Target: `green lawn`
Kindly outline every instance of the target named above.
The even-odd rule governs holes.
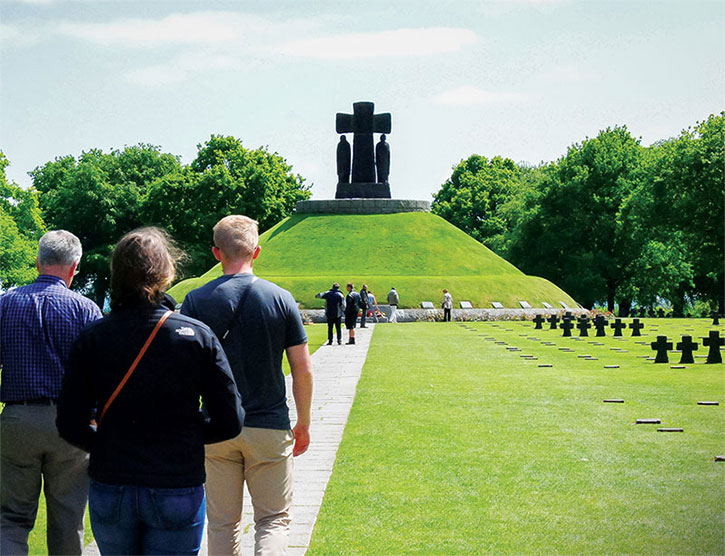
[[[432,213],[399,213],[394,214],[340,215],[293,215],[260,235],[261,252],[255,263],[255,273],[289,290],[303,308],[322,308],[325,302],[314,298],[315,294],[329,288],[333,282],[354,282],[358,288],[365,282],[375,294],[379,302],[384,304],[389,290],[394,286],[400,294],[400,307],[419,307],[421,301],[440,302],[443,287],[451,291],[455,301],[468,300],[476,307],[491,307],[491,301],[500,301],[507,307],[519,307],[518,300],[528,300],[533,306],[542,308],[545,301],[558,307],[561,300],[574,308],[575,301],[552,283],[542,278],[528,276],[456,227]],[[221,275],[221,265],[217,265],[201,276],[185,280],[175,285],[169,292],[178,301],[182,301],[187,292]]]
[[[459,324],[432,323],[377,326],[308,554],[551,554],[725,554],[725,463],[714,462],[714,456],[725,453],[725,366],[696,363],[681,371],[642,359],[654,352],[627,335],[623,340],[587,338],[581,341],[561,337],[561,331],[535,331],[529,322]],[[706,320],[647,319],[642,341],[652,341],[657,334],[702,336],[711,328]],[[637,418],[660,418],[664,427],[684,427],[684,433],[657,432],[658,425],[635,425]],[[697,400],[720,400],[719,407],[697,406]],[[523,350],[513,353],[494,341],[504,341]],[[604,404],[603,398],[624,398],[625,404]],[[592,355],[599,360],[586,362],[577,355]],[[529,338],[555,342],[551,348]],[[561,352],[558,347],[570,347],[574,353]],[[525,361],[524,354],[539,357],[533,361]],[[618,369],[604,369],[608,364],[620,364]],[[627,353],[614,352],[611,347],[626,349]],[[587,343],[602,340],[604,347]]]

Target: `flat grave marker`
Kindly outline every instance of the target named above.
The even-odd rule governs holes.
[[[660,432],[684,432],[684,428],[672,427],[666,427],[664,428],[658,428],[657,431]]]
[[[563,309],[569,309],[569,307],[565,302],[561,301],[559,303]]]
[[[698,400],[697,405],[708,406],[717,406],[719,405],[719,401],[699,401]]]
[[[659,424],[661,423],[661,419],[653,418],[644,418],[642,419],[636,419],[636,424]]]
[[[624,403],[624,399],[605,399],[604,398],[603,403]]]
[[[502,309],[504,308],[503,304],[495,301],[491,303],[492,307],[496,309]]]
[[[429,301],[425,301],[421,302],[421,308],[424,309],[435,309],[435,307],[433,303]]]
[[[472,309],[473,307],[470,301],[460,301],[459,304],[461,309]]]
[[[547,309],[553,309],[554,307],[550,304],[546,302],[542,302],[542,305]]]

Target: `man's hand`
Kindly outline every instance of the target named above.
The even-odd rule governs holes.
[[[293,428],[293,432],[295,441],[293,449],[293,457],[296,457],[306,452],[310,443],[310,438],[309,427],[298,424]]]

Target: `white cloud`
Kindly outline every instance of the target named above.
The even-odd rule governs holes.
[[[37,42],[40,38],[40,37],[37,31],[29,28],[22,28],[15,26],[0,23],[0,43],[7,47],[21,46],[26,46]]]
[[[582,80],[582,74],[576,67],[572,66],[560,66],[555,68],[552,73],[557,78],[566,81],[574,82]]]
[[[401,29],[367,33],[355,33],[324,37],[295,40],[282,44],[276,49],[278,53],[293,56],[323,59],[355,59],[397,56],[417,56],[455,52],[478,41],[474,31],[458,28],[442,28]]]
[[[435,102],[439,104],[448,105],[465,105],[522,102],[527,100],[527,95],[523,93],[513,92],[495,92],[482,90],[468,85],[447,91],[435,97]]]
[[[57,33],[78,39],[104,45],[118,45],[134,47],[145,47],[172,44],[203,45],[219,45],[241,41],[249,43],[256,34],[268,32],[273,25],[259,17],[230,12],[195,12],[184,14],[172,14],[160,20],[140,19],[124,19],[106,23],[62,22],[57,25]]]
[[[186,80],[192,72],[223,69],[232,69],[240,67],[241,63],[239,59],[223,54],[211,52],[196,52],[184,54],[162,65],[154,65],[133,69],[126,73],[126,77],[130,82],[141,85],[154,86],[159,86],[176,83]]]

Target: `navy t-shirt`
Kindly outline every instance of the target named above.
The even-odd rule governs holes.
[[[286,348],[307,343],[307,338],[297,305],[289,292],[270,282],[262,279],[253,280],[253,274],[223,275],[186,295],[180,312],[208,324],[221,341],[240,392],[245,413],[244,426],[284,430],[290,429],[289,412],[287,404],[285,382],[282,366],[283,353]],[[239,300],[252,283],[237,322],[230,328]],[[229,334],[226,339],[221,338],[229,328]]]

